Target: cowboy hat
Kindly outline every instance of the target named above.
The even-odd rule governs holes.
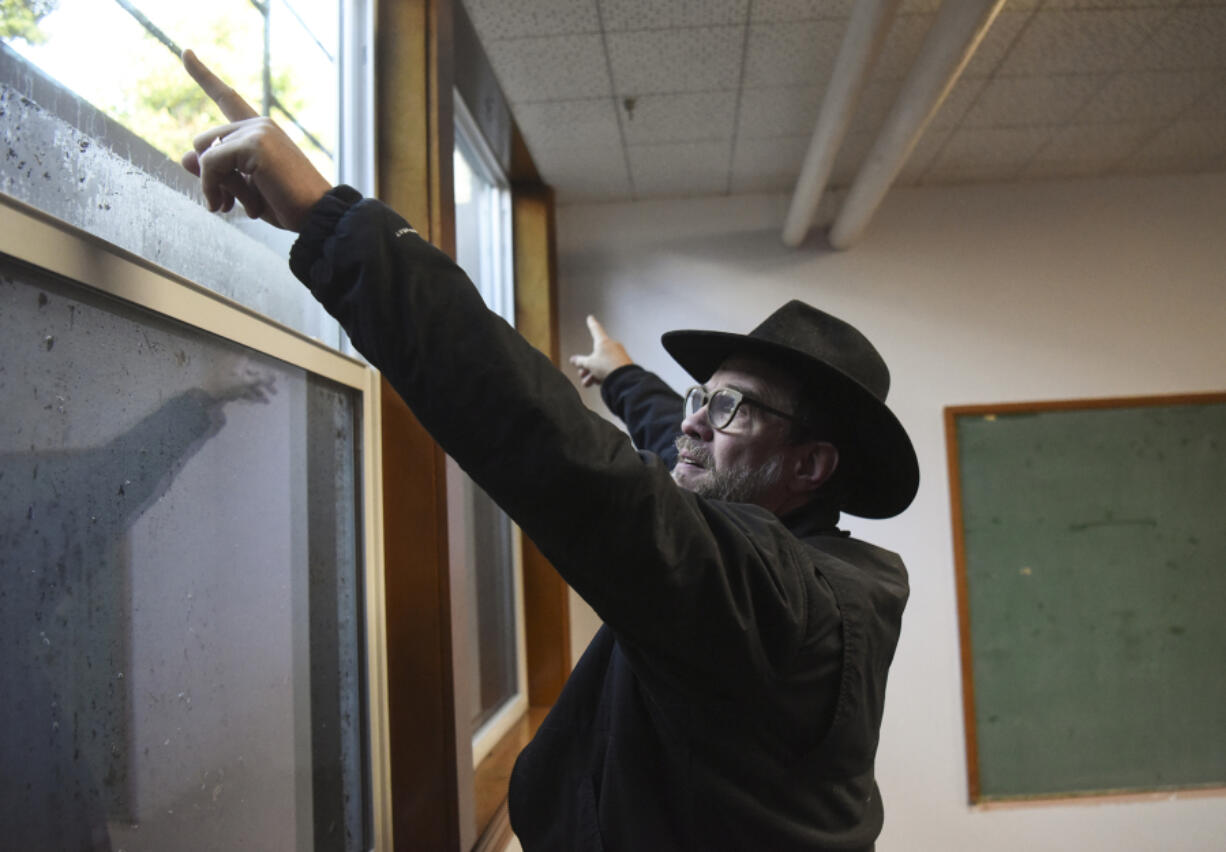
[[[822,396],[817,402],[837,425],[840,465],[846,472],[845,512],[867,518],[886,518],[900,513],[910,504],[918,488],[918,466],[913,446],[903,427],[885,404],[890,380],[887,365],[872,344],[852,325],[800,301],[792,299],[746,335],[714,331],[682,330],[665,333],[661,340],[668,353],[699,382],[706,382],[725,360],[732,355],[758,357],[785,368]]]

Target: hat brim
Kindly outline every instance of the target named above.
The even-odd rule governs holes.
[[[828,394],[829,413],[839,419],[843,433],[839,448],[840,462],[849,472],[844,510],[853,515],[868,518],[887,518],[901,513],[912,501],[918,489],[919,475],[917,457],[907,433],[889,408],[865,387],[830,365],[783,345],[745,335],[712,331],[683,330],[665,333],[661,340],[668,353],[698,382],[705,383],[727,358],[733,355],[760,358],[788,369],[796,375],[814,382]]]

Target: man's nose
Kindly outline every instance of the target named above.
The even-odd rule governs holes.
[[[681,425],[682,432],[691,438],[705,442],[712,441],[714,432],[708,417],[708,406],[704,404],[701,408],[684,418]]]

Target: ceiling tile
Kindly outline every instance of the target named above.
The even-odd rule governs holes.
[[[1062,124],[1075,118],[1080,108],[1100,90],[1108,79],[1108,75],[1063,75],[1036,77],[998,77],[987,82],[974,104],[966,113],[961,122],[964,127],[999,127]]]
[[[879,78],[900,79],[907,76],[912,67],[935,16],[931,14],[897,15],[887,35],[874,69],[874,76]]]
[[[745,25],[748,17],[749,0],[669,0],[663,3],[656,0],[600,0],[600,14],[606,31],[657,29],[680,27],[702,27],[723,24]]]
[[[879,133],[897,100],[903,81],[894,80],[889,81],[874,81],[866,89],[851,125],[847,134]],[[986,78],[961,78],[954,86],[931,120],[928,129],[948,129],[958,124],[987,82]]]
[[[1154,69],[1191,69],[1226,68],[1226,5],[1212,6],[1194,6],[1175,10],[1136,57],[1135,67]]]
[[[935,180],[954,182],[981,180],[1008,180],[1013,178],[1027,163],[1035,153],[1054,132],[1051,128],[1022,127],[1018,128],[959,128],[954,131],[924,176],[925,183]]]
[[[723,91],[639,96],[635,100],[632,112],[622,108],[620,119],[627,144],[713,140],[718,139],[727,140],[732,136],[735,116],[737,95],[735,91]]]
[[[1145,136],[1152,134],[1153,126],[1146,124],[1075,124],[1059,128],[1026,166],[1021,175],[1025,177],[1048,178],[1064,176],[1087,176],[1105,173],[1135,150]]]
[[[972,56],[962,74],[964,78],[984,77],[993,75],[1033,13],[1033,8],[1021,10],[1011,1],[1008,6],[998,14]]]
[[[811,19],[837,19],[846,20],[850,15],[855,0],[755,0],[752,6],[752,14],[751,23],[772,23]]]
[[[611,33],[606,36],[615,89],[618,96],[690,91],[735,90],[739,83],[745,29],[741,27],[711,27]]]
[[[530,149],[568,147],[573,148],[601,146],[621,142],[613,98],[605,97],[594,99],[556,101],[517,104],[514,109],[515,119]]]
[[[624,150],[618,145],[606,145],[601,147],[561,148],[533,151],[534,160],[544,180],[557,191],[559,201],[600,200],[628,199],[631,195],[631,188]]]
[[[1142,146],[1125,164],[1131,170],[1153,173],[1168,172],[1182,173],[1226,169],[1226,121],[1213,121],[1201,122],[1181,121],[1168,126]]]
[[[786,190],[794,187],[809,143],[809,136],[794,136],[766,139],[750,139],[738,138],[733,158],[731,189],[732,193],[745,192],[766,192]]]
[[[899,8],[899,14],[930,13],[938,12],[943,0],[903,0]]]
[[[832,186],[841,187],[847,187],[853,182],[876,139],[875,134],[867,133],[855,133],[847,136],[843,141],[831,170],[829,182]]]
[[[806,20],[791,23],[754,25],[750,27],[744,81],[746,88],[797,85],[819,85],[825,87],[846,26],[846,21]]]
[[[588,98],[612,94],[602,37],[597,34],[499,40],[488,43],[485,47],[503,90],[511,102]]]
[[[1133,8],[1169,8],[1180,4],[1184,0],[1047,0],[1046,8],[1069,9],[1106,10]]]
[[[1083,161],[1079,160],[1061,161],[1040,161],[1036,160],[1027,165],[1014,178],[1020,181],[1032,181],[1062,179],[1089,178],[1101,176],[1103,172],[1102,164],[1095,160]]]
[[[920,182],[952,134],[952,129],[948,128],[938,129],[930,126],[914,146],[895,181],[899,185],[914,185]]]
[[[1114,76],[1103,90],[1089,103],[1080,119],[1090,123],[1131,122],[1173,119],[1187,109],[1221,79],[1217,73],[1198,71],[1145,71],[1118,74]]]
[[[1047,74],[1097,73],[1117,71],[1129,66],[1137,49],[1143,45],[1149,34],[1169,13],[1163,9],[1144,9],[1113,11],[1054,11],[1042,9],[1033,15],[1028,25],[1016,40],[1012,49],[997,70],[998,75],[1019,76],[1041,76]]]
[[[1217,79],[1188,110],[1181,118],[1187,120],[1201,121],[1220,120],[1226,120],[1226,75],[1221,75]]]
[[[667,196],[693,196],[725,193],[727,187],[730,163],[730,144],[726,141],[632,146],[627,149],[631,165],[635,198]]]
[[[605,203],[634,200],[627,181],[607,182],[587,174],[582,174],[574,181],[566,184],[560,189],[555,189],[556,200],[559,205],[587,203]]]
[[[496,39],[532,36],[541,36],[582,33],[599,33],[600,25],[595,0],[463,0],[463,5],[485,45]]]
[[[968,110],[977,100],[987,82],[983,77],[962,77],[957,81],[931,121],[927,131],[930,133],[937,130],[948,130],[959,124]]]
[[[741,94],[737,133],[738,139],[751,139],[805,135],[813,132],[823,91],[818,86],[793,86],[753,89],[745,89]]]
[[[902,80],[872,80],[865,88],[855,109],[854,115],[847,131],[848,135],[876,132],[896,103]]]

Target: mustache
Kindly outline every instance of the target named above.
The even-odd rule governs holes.
[[[681,434],[675,440],[675,445],[678,451],[679,457],[684,457],[706,469],[711,469],[713,460],[709,448],[687,435]]]

